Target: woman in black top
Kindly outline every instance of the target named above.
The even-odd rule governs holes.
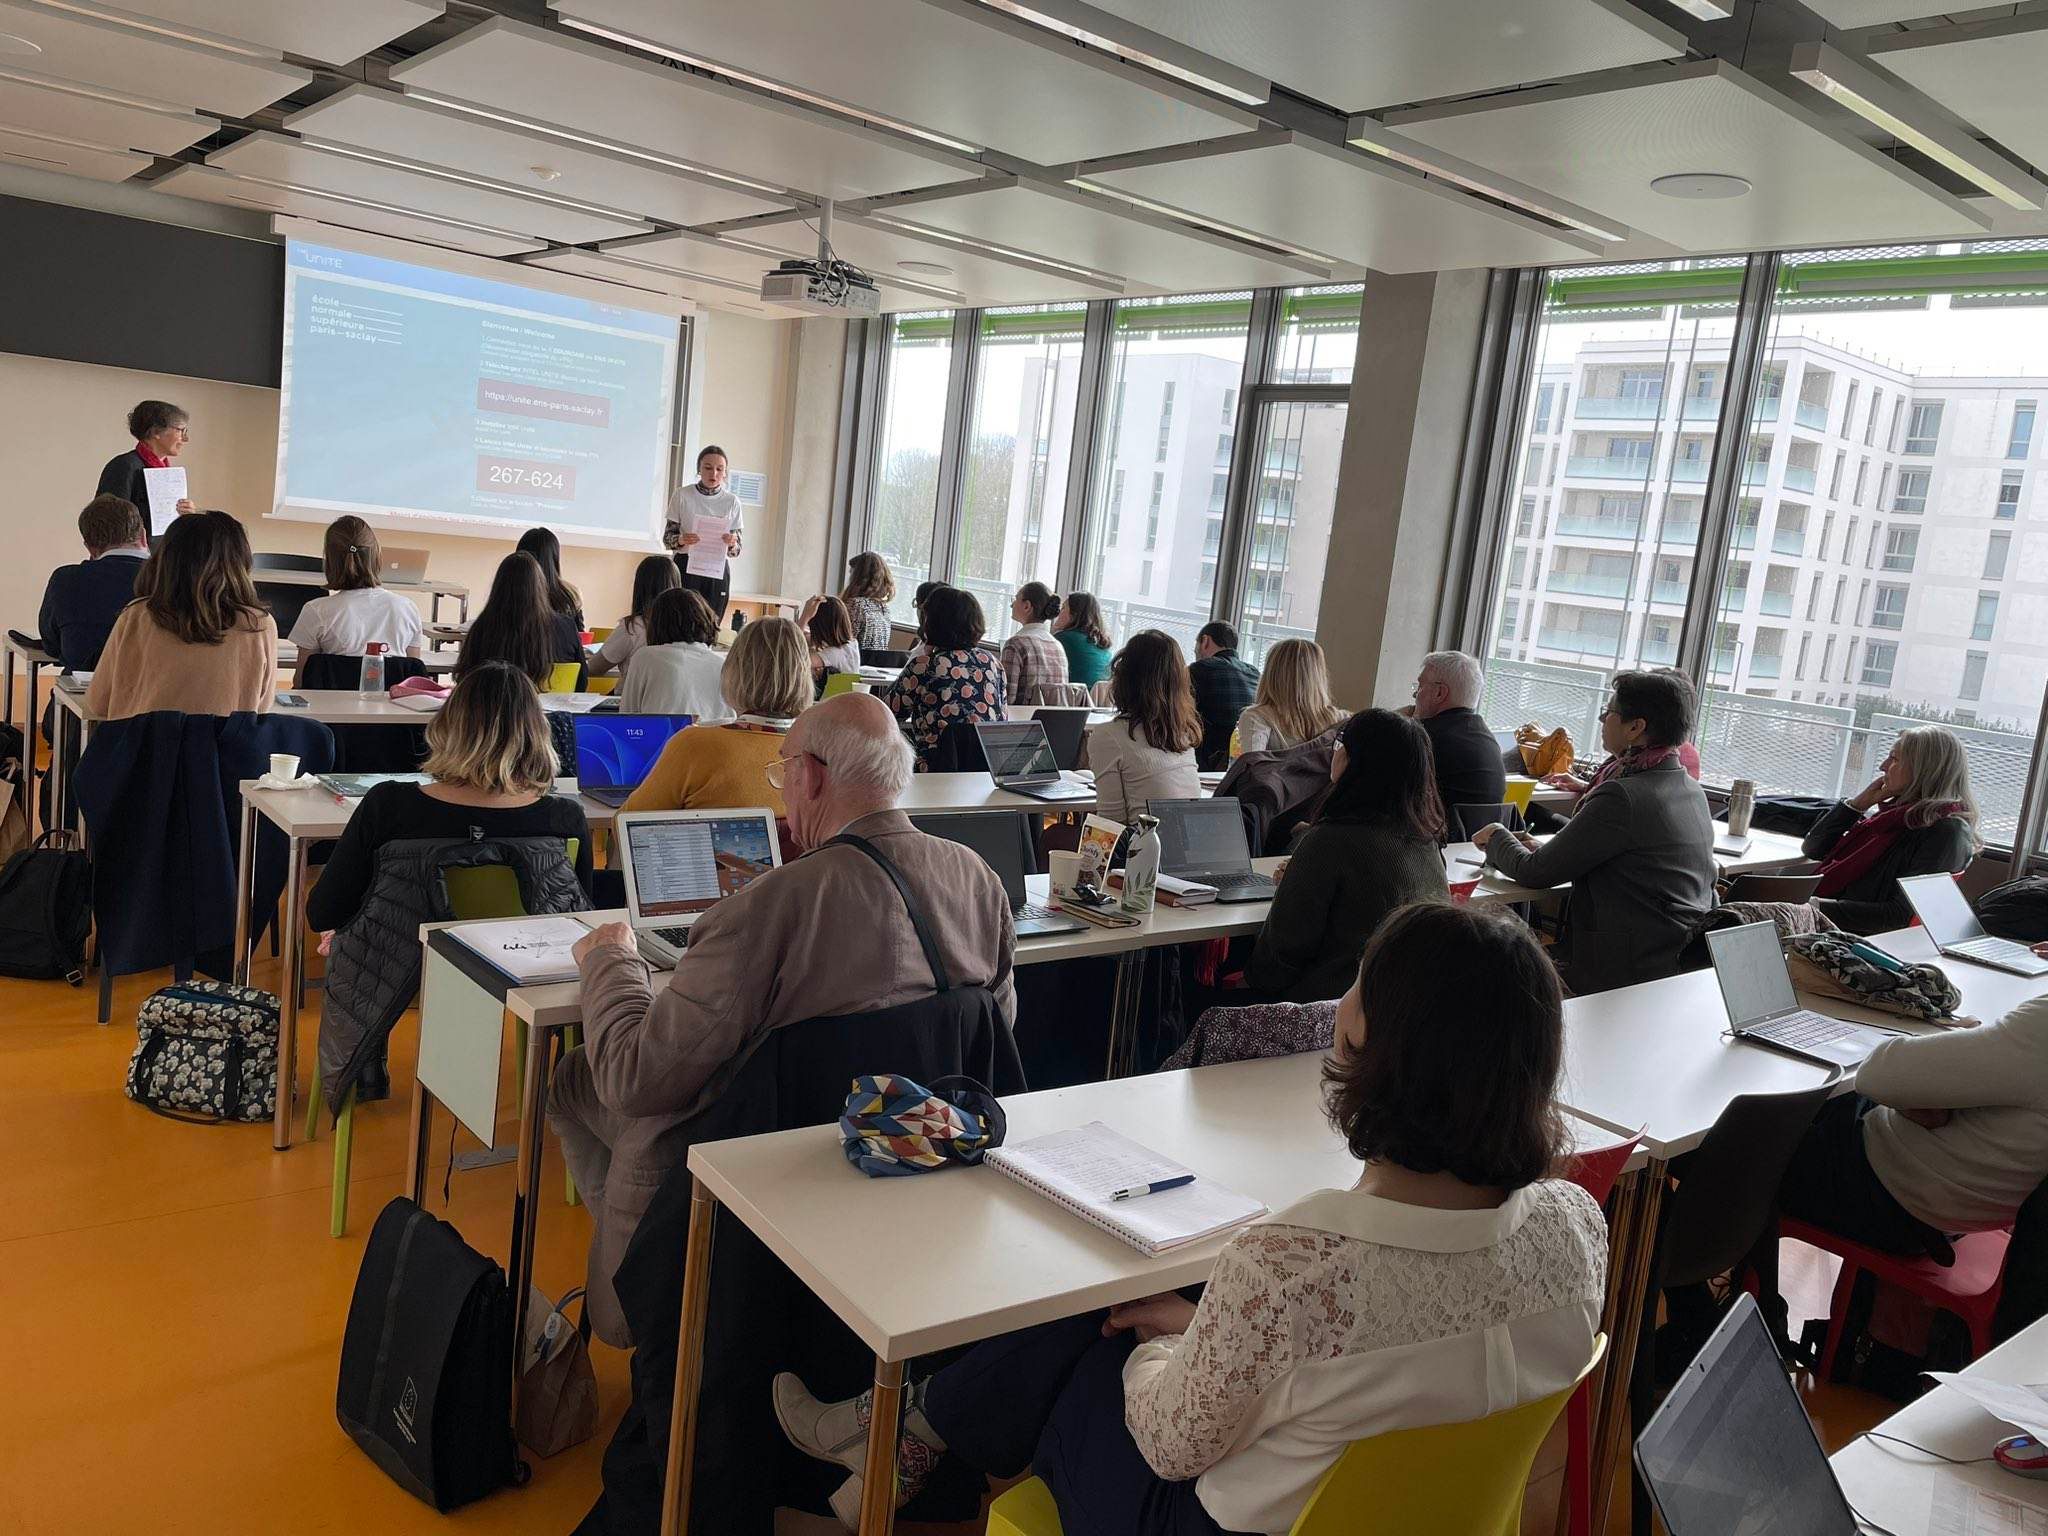
[[[149,500],[144,470],[151,468],[166,468],[189,441],[189,417],[184,410],[166,401],[144,400],[132,409],[127,418],[128,432],[136,439],[135,447],[112,458],[102,470],[95,494],[112,494],[130,502],[143,513],[146,526],[149,521]],[[175,509],[181,516],[195,510],[190,499],[179,499]]]
[[[1307,828],[1288,863],[1244,974],[1247,987],[1267,998],[1297,1003],[1340,998],[1355,978],[1367,943],[1391,912],[1412,902],[1449,900],[1441,846],[1444,824],[1429,736],[1418,722],[1384,709],[1367,709],[1352,716],[1343,728],[1331,760],[1332,786],[1315,821]]]
[[[1813,904],[1839,926],[1855,933],[1875,934],[1910,925],[1913,916],[1898,884],[1900,877],[1964,871],[1978,851],[1978,813],[1970,785],[1968,758],[1959,738],[1942,726],[1928,725],[1903,729],[1873,780],[1853,798],[1836,804],[1807,834],[1801,851],[1816,862],[1819,879]]]
[[[485,603],[466,633],[453,675],[458,683],[471,669],[490,660],[510,663],[541,689],[548,688],[556,663],[577,662],[579,669],[576,687],[583,687],[582,648],[574,621],[550,608],[544,570],[531,554],[516,551],[500,562]]]

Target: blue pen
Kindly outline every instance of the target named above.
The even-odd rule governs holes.
[[[1185,1186],[1195,1181],[1192,1173],[1112,1192],[1110,1199],[1115,1202]]]

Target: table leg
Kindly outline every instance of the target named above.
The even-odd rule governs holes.
[[[288,873],[283,916],[284,928],[282,944],[283,975],[280,990],[280,1036],[278,1046],[278,1079],[273,1134],[273,1149],[283,1151],[291,1146],[293,1109],[296,1087],[296,1055],[303,926],[302,913],[308,843],[293,836],[288,851]]]
[[[29,818],[32,826],[36,809],[40,804],[37,794],[37,775],[35,767],[37,734],[37,701],[39,664],[25,657],[26,677],[26,698],[24,708],[25,778],[30,797]],[[45,820],[43,830],[50,831],[61,825],[56,815],[54,777],[61,770],[61,758],[55,737],[60,733],[53,732],[51,763],[41,776],[52,783],[50,813]],[[63,715],[66,711],[58,710],[56,714]]]
[[[1610,1342],[1595,1394],[1592,1453],[1593,1531],[1606,1531],[1617,1474],[1627,1465],[1632,1426],[1630,1384],[1641,1332],[1654,1257],[1660,1211],[1668,1181],[1667,1163],[1652,1158],[1643,1169],[1617,1183],[1610,1229],[1609,1285],[1602,1320]]]
[[[416,1204],[423,1204],[427,1183],[433,1099],[431,1093],[416,1076],[411,1105],[408,1138],[408,1158],[405,1195]]]
[[[895,1515],[899,1428],[904,1387],[904,1362],[887,1362],[877,1357],[870,1423],[867,1442],[858,1536],[890,1536]]]
[[[252,942],[251,937],[257,816],[253,803],[245,795],[241,802],[238,851],[233,977],[235,984],[246,986],[249,980]]]
[[[533,1026],[515,1018],[515,1028],[530,1030],[521,1087],[512,1234],[508,1275],[513,1295],[513,1336],[516,1361],[522,1351],[537,1225],[541,1165],[545,1136],[544,1115],[550,1056],[562,1037],[559,1029]],[[515,1371],[514,1388],[515,1404],[519,1385]]]
[[[1142,1010],[1142,993],[1147,950],[1128,950],[1119,955],[1113,994],[1105,1077],[1116,1078],[1130,1075],[1134,1068],[1137,1030]]]
[[[700,1179],[694,1184],[687,1239],[677,1361],[664,1480],[660,1536],[683,1536],[688,1528],[709,1293],[709,1279],[717,1201]]]

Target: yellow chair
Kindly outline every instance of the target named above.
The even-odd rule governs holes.
[[[526,916],[515,870],[503,865],[481,865],[444,871],[451,909],[459,921],[483,921]],[[330,1236],[343,1237],[346,1227],[356,1093],[352,1088],[337,1111],[330,1205]],[[313,1071],[303,1135],[305,1141],[316,1141],[323,1098],[317,1062]],[[527,1037],[523,1028],[515,1033],[515,1085],[524,1081]],[[580,839],[566,839],[566,855],[573,866],[580,850]],[[571,1205],[578,1201],[572,1180],[568,1182],[566,1198]]]
[[[554,693],[569,693],[577,691],[577,680],[583,664],[572,662],[554,663],[547,685],[540,691]]]
[[[826,678],[821,699],[830,699],[840,695],[854,691],[858,678],[854,673],[834,672]]]
[[[1526,817],[1537,781],[1528,777],[1510,778],[1505,787],[1502,803],[1511,805]]]
[[[1405,1429],[1354,1442],[1325,1474],[1291,1529],[1291,1536],[1414,1536],[1427,1532],[1455,1532],[1459,1536],[1518,1536],[1527,1481],[1537,1453],[1576,1387],[1572,1386],[1545,1398],[1473,1421]],[[1007,1491],[990,1506],[985,1536],[1063,1536],[1056,1508],[1046,1484],[1034,1478]],[[1606,1335],[1599,1336],[1580,1380],[1596,1367],[1606,1348]]]
[[[589,678],[586,683],[586,691],[599,694],[609,694],[615,691],[623,679],[617,672],[605,676]],[[593,641],[601,644],[615,632],[616,626],[593,626],[590,631]]]

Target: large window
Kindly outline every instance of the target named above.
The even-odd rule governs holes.
[[[867,546],[882,554],[892,567],[897,589],[891,612],[899,619],[911,619],[914,588],[931,573],[954,320],[950,312],[893,315],[886,323],[884,373]]]
[[[962,507],[953,563],[953,583],[977,594],[995,640],[1006,638],[1016,628],[1009,609],[1018,586],[1035,579],[1055,587],[1065,513],[1086,312],[1084,304],[986,310],[979,316],[974,387],[962,481]]]

